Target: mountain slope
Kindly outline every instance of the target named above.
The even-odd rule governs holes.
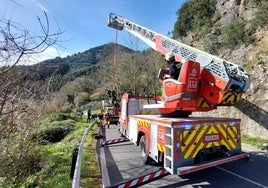
[[[59,89],[67,83],[79,77],[85,76],[94,77],[95,74],[102,74],[98,70],[101,65],[107,61],[107,59],[113,59],[114,51],[114,43],[105,44],[82,52],[65,57],[66,58],[57,57],[53,59],[49,59],[32,66],[20,66],[21,71],[25,73],[24,79],[28,81],[37,82],[40,87],[45,87],[44,84],[47,84],[48,80],[50,83],[50,88],[52,92],[59,91]],[[117,45],[117,50],[122,53],[132,53],[134,52],[130,49],[121,45]],[[95,81],[98,82],[98,80]]]
[[[217,0],[215,6],[215,10],[214,14],[205,19],[209,20],[208,24],[199,25],[199,27],[188,31],[186,36],[181,37],[182,42],[197,48],[211,53],[229,61],[242,65],[244,67],[251,77],[252,81],[250,88],[245,94],[237,107],[224,107],[208,113],[200,113],[197,115],[204,115],[241,118],[241,129],[244,134],[268,138],[268,99],[266,94],[268,93],[268,76],[267,78],[268,58],[268,2],[263,0],[258,1],[252,0]],[[189,1],[195,4],[196,0]],[[214,2],[215,1],[203,0],[208,2]],[[198,16],[192,17],[188,15],[192,18],[196,19]],[[193,23],[199,23],[195,19]]]

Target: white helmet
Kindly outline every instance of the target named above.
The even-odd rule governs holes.
[[[168,61],[170,61],[174,59],[175,58],[173,53],[172,52],[168,52],[165,56],[165,60]]]

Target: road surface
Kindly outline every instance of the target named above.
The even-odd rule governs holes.
[[[139,187],[150,188],[158,187],[162,188],[191,187],[203,187],[232,188],[241,187],[245,188],[264,187],[268,187],[268,152],[259,150],[243,148],[242,149],[250,154],[250,160],[240,160],[207,169],[206,169],[181,176],[173,175],[167,175],[156,180],[142,185]],[[98,153],[99,163],[101,170],[103,187],[108,187],[120,184],[132,179],[149,174],[158,170],[162,167],[155,165],[156,166],[143,165],[139,153],[139,148],[129,141],[127,141],[115,144],[100,146],[100,143],[107,140],[120,139],[122,138],[116,128],[116,125],[110,125],[110,128],[100,129],[100,134],[104,137],[98,141]]]

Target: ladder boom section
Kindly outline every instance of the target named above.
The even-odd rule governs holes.
[[[188,59],[199,63],[201,67],[209,72],[226,83],[225,87],[220,89],[227,91],[229,90],[241,92],[245,92],[248,88],[251,82],[248,74],[244,71],[242,67],[236,64],[222,59],[218,57],[205,52],[184,44],[178,41],[169,38],[162,35],[158,34],[159,39],[157,41],[157,47],[158,51],[172,51],[179,60],[184,59]]]
[[[248,88],[251,82],[249,75],[245,72],[241,66],[231,62],[222,59],[218,57],[202,51],[160,34],[153,31],[137,24],[121,16],[111,13],[108,18],[108,26],[116,29],[121,30],[125,29],[129,32],[143,41],[152,48],[160,53],[164,55],[168,52],[173,52],[176,58],[176,60],[181,61],[184,59],[187,60],[191,60],[199,63],[202,69],[203,68],[207,74],[212,74],[215,79],[216,77],[216,83],[209,83],[212,84],[216,84],[220,82],[224,82],[226,84],[219,84],[220,89],[224,91],[245,92]]]
[[[129,32],[143,41],[148,45],[155,50],[156,50],[155,35],[156,37],[157,33],[146,28],[128,20],[121,16],[117,15],[113,13],[110,13],[108,20],[108,26],[118,30],[122,30],[125,29]]]

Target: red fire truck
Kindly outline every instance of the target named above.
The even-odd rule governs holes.
[[[139,25],[118,15],[111,13],[108,18],[108,26],[120,30],[126,29],[127,31],[141,39],[151,47],[163,55],[172,52],[176,60],[182,63],[180,75],[178,79],[164,79],[164,75],[168,69],[163,69],[159,71],[158,78],[162,84],[163,90],[162,96],[151,98],[147,98],[135,97],[128,93],[123,95],[121,101],[121,110],[119,122],[120,132],[135,144],[140,147],[141,155],[144,163],[148,164],[153,161],[163,163],[164,168],[172,174],[184,174],[243,158],[249,158],[247,153],[242,152],[241,147],[240,119],[230,118],[192,117],[190,112],[201,111],[209,111],[215,109],[219,106],[232,106],[238,103],[242,95],[248,88],[250,84],[250,77],[241,66],[219,58],[164,36]]]
[[[122,96],[121,107],[121,112],[119,121],[119,125],[120,132],[136,145],[140,147],[141,156],[144,163],[149,164],[153,161],[163,164],[165,169],[170,173],[180,175],[203,169],[239,159],[249,157],[248,153],[242,153],[241,148],[240,119],[228,118],[196,117],[162,117],[159,113],[157,109],[147,108],[142,107],[148,102],[148,99],[141,97],[134,97],[127,93]],[[153,98],[149,100],[151,104],[155,101]]]

